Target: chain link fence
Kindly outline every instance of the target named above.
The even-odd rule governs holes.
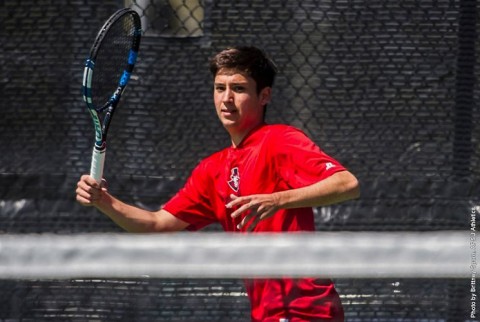
[[[274,89],[274,98],[267,111],[267,121],[287,123],[301,128],[320,146],[359,177],[362,188],[362,199],[339,205],[317,209],[317,229],[323,231],[360,230],[382,231],[469,230],[470,209],[479,206],[480,186],[480,88],[478,80],[480,73],[479,9],[476,0],[376,1],[359,0],[299,1],[281,0],[223,1],[207,0],[61,1],[4,1],[0,13],[1,106],[0,113],[0,231],[4,233],[56,233],[119,232],[118,228],[103,216],[90,208],[82,208],[74,202],[75,184],[81,174],[88,172],[93,141],[93,128],[81,95],[83,63],[98,29],[113,12],[126,5],[140,12],[144,31],[139,58],[133,77],[111,125],[105,173],[111,192],[130,203],[153,209],[165,202],[181,185],[200,159],[229,144],[228,137],[216,118],[212,100],[212,86],[207,61],[217,51],[232,45],[257,45],[270,54],[280,70]],[[0,320],[15,317],[30,321],[47,319],[47,311],[60,320],[77,314],[90,319],[145,321],[158,320],[159,292],[169,290],[178,295],[179,289],[216,289],[209,282],[142,281],[37,281],[2,281]],[[375,318],[433,321],[465,321],[468,281],[419,281],[425,288],[409,281],[338,281],[350,321],[371,321]],[[200,303],[219,320],[244,320],[248,308],[244,297],[227,297],[213,305],[210,298],[194,296],[186,300]],[[161,310],[179,318],[190,314],[178,301]],[[60,289],[80,293],[65,302],[55,294]],[[108,304],[102,298],[121,293],[120,288],[130,300],[119,297]],[[409,289],[397,293],[395,285],[409,285]],[[238,312],[229,308],[241,300]],[[237,292],[238,283],[226,283]],[[99,307],[111,313],[101,313],[91,307]],[[218,308],[228,301],[229,309]],[[220,229],[214,225],[206,230]]]

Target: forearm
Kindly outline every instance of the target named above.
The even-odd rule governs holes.
[[[360,191],[358,181],[350,172],[346,171],[338,172],[326,179],[309,186],[275,193],[278,206],[285,209],[291,208],[314,207],[325,206],[357,198],[359,197]]]
[[[188,227],[188,223],[180,219],[163,209],[154,212],[129,205],[110,195],[105,187],[100,185],[95,179],[88,175],[83,175],[77,184],[76,195],[76,200],[81,204],[85,206],[93,206],[106,215],[114,222],[127,231],[139,233],[180,231]]]
[[[99,200],[96,202],[95,207],[100,211],[106,215],[119,226],[128,232],[141,233],[145,233],[158,231],[157,225],[158,215],[154,212],[153,212],[129,205],[112,196],[108,192],[104,192]]]

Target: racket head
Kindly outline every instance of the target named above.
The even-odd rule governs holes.
[[[103,176],[106,147],[106,138],[110,122],[114,111],[129,80],[137,58],[141,35],[141,24],[139,15],[133,9],[125,8],[117,11],[107,20],[98,33],[91,49],[90,54],[85,64],[82,90],[84,99],[92,118],[95,130],[95,143],[93,151],[90,174],[99,184]],[[100,119],[100,112],[104,115],[103,120]]]
[[[94,42],[91,48],[89,56],[85,64],[83,83],[83,96],[88,108],[93,111],[100,112],[117,103],[130,78],[132,72],[137,58],[140,43],[141,33],[141,24],[139,15],[133,10],[128,8],[124,8],[117,11],[107,20],[98,33]]]

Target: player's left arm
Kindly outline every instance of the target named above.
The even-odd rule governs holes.
[[[275,193],[280,208],[286,208],[317,207],[330,205],[357,198],[360,196],[360,189],[358,180],[353,174],[346,170],[344,171],[337,172],[327,178],[309,186],[296,189],[283,191]]]
[[[252,229],[258,222],[271,216],[280,209],[285,209],[309,207],[320,207],[358,198],[360,194],[360,189],[358,180],[353,174],[346,170],[337,172],[325,179],[305,187],[277,192],[270,194],[261,194],[238,197],[231,195],[232,199],[226,206],[229,208],[239,207],[230,215],[234,218],[249,210],[249,214],[245,216],[239,226],[240,229],[253,218],[255,218],[248,228]]]

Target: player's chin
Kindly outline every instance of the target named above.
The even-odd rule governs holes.
[[[238,118],[231,115],[226,116],[224,115],[220,115],[219,118],[224,127],[228,128],[233,127],[235,127],[238,123]]]

